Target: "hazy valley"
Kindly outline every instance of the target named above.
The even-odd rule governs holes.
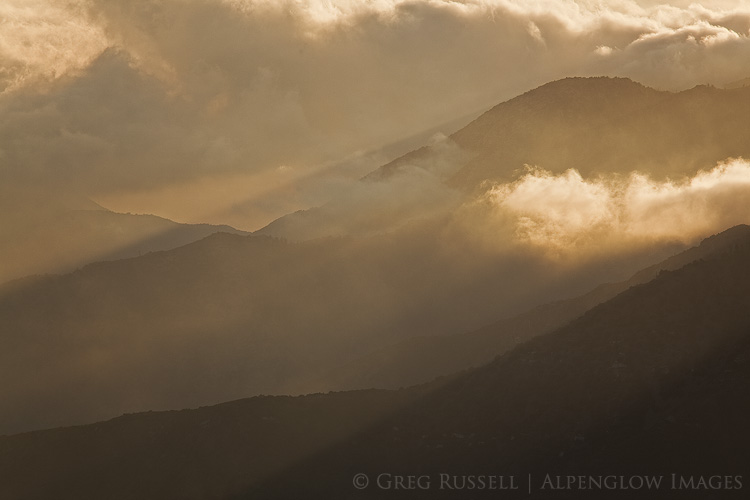
[[[304,218],[306,231],[331,225],[342,228],[342,218],[377,217],[367,233],[345,231],[302,241],[272,239],[277,222],[252,236],[221,233],[176,249],[124,260],[89,265],[71,274],[22,280],[6,284],[0,304],[3,329],[4,410],[2,427],[6,432],[93,421],[126,412],[199,406],[256,394],[291,394],[338,389],[403,387],[485,362],[514,345],[567,322],[630,284],[610,285],[578,301],[520,313],[548,302],[575,297],[604,282],[623,280],[644,266],[664,259],[693,240],[690,234],[633,234],[620,241],[620,230],[606,219],[568,228],[556,223],[554,217],[590,217],[564,205],[551,214],[540,212],[535,231],[555,230],[558,246],[544,247],[523,232],[522,217],[506,209],[504,213],[476,193],[479,185],[465,191],[450,187],[456,174],[445,176],[439,166],[464,160],[468,169],[488,147],[467,151],[445,139],[432,146],[431,158],[406,169],[427,174],[410,178],[406,187],[393,183],[400,173],[362,180],[365,201],[357,214],[335,200],[328,206],[291,216]],[[496,127],[523,126],[525,118],[496,111],[505,107],[535,106],[552,115],[569,108],[575,124],[578,109],[567,104],[587,93],[621,103],[620,113],[607,112],[602,119],[636,142],[641,132],[633,115],[648,114],[653,95],[672,102],[671,94],[658,94],[627,80],[573,79],[547,85],[492,110],[453,136],[497,134]],[[744,186],[731,183],[714,189],[721,202],[705,199],[712,227],[740,220]],[[530,158],[553,154],[558,145],[541,142],[523,146]],[[431,200],[409,198],[422,181],[440,187]],[[602,129],[601,121],[584,120],[575,142],[586,144],[585,137]],[[739,113],[747,90],[710,92],[717,99],[735,99]],[[690,139],[661,150],[678,164]],[[180,236],[171,228],[161,234],[187,237],[188,225]],[[377,198],[367,200],[368,190],[381,190]],[[599,241],[592,240],[591,230],[605,233]],[[483,331],[457,336],[501,320]],[[498,160],[498,179],[508,169]],[[695,175],[693,167],[685,167],[684,175]],[[620,125],[626,118],[634,123],[630,128]],[[669,195],[689,199],[691,193]],[[195,230],[215,231],[211,226]]]
[[[750,487],[749,385],[750,379],[750,8],[743,0],[459,0],[138,0],[0,1],[0,500],[142,500],[530,498],[535,499],[741,499]]]

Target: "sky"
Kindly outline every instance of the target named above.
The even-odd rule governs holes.
[[[355,180],[438,132],[448,133],[493,105],[552,80],[570,76],[624,76],[661,90],[682,90],[702,83],[721,87],[750,75],[750,2],[721,0],[690,2],[563,0],[407,0],[133,0],[4,0],[0,5],[0,173],[3,191],[83,196],[119,212],[153,213],[181,222],[226,223],[252,231],[287,213],[321,204]]]

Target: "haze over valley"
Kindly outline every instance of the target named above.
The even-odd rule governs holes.
[[[502,474],[534,479],[550,474],[679,474],[729,477],[714,497],[740,498],[750,479],[746,418],[750,178],[750,3],[735,1],[576,0],[525,2],[510,0],[136,0],[5,0],[0,12],[0,498],[26,498],[292,498],[305,493],[312,498],[473,498],[498,491],[393,491],[374,479],[381,473],[424,476]],[[684,498],[668,488],[652,492],[655,498]],[[553,498],[530,482],[526,494]],[[557,492],[559,498],[580,498],[578,491]]]

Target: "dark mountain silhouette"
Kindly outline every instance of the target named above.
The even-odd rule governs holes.
[[[11,498],[183,498],[497,498],[501,491],[379,490],[374,479],[381,473],[409,475],[518,474],[522,481],[532,474],[532,495],[525,490],[501,492],[507,498],[633,498],[633,491],[543,491],[541,487],[544,474],[657,474],[746,476],[750,466],[747,389],[750,377],[750,243],[747,228],[740,228],[711,240],[715,244],[728,239],[715,254],[709,242],[701,259],[673,271],[663,271],[649,283],[634,286],[556,331],[528,341],[479,369],[403,391],[363,391],[299,397],[260,397],[197,410],[129,415],[94,425],[0,437],[0,495]],[[652,493],[637,491],[637,498],[744,498],[744,490],[690,491],[663,489]],[[367,489],[355,490],[351,478],[361,472],[373,479]]]
[[[750,108],[750,88],[720,89],[702,85],[677,93],[658,91],[624,78],[595,77],[591,78],[568,78],[549,83],[496,106],[450,137],[472,157],[454,176],[452,182],[471,190],[485,179],[507,181],[526,164],[538,166],[554,172],[575,168],[585,176],[597,173],[628,173],[635,170],[650,173],[656,177],[691,175],[729,157],[750,156],[750,150],[743,125]],[[373,174],[373,178],[385,175],[428,152],[423,148],[393,161]]]

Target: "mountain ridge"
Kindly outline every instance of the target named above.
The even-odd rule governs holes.
[[[0,255],[4,264],[0,267],[0,282],[37,274],[60,274],[72,271],[91,262],[106,260],[115,260],[137,256],[145,253],[176,248],[220,231],[238,234],[250,234],[225,225],[195,224],[178,223],[159,216],[144,214],[121,214],[101,208],[97,209],[76,208],[58,211],[52,210],[35,216],[30,224],[19,225],[8,223],[5,245],[0,245]]]
[[[678,92],[657,91],[626,78],[595,77],[574,77],[551,82],[496,105],[437,145],[425,145],[394,159],[364,177],[360,182],[375,189],[398,181],[398,175],[438,163],[449,174],[440,181],[452,192],[469,200],[482,195],[493,185],[516,181],[531,166],[556,174],[575,169],[584,178],[628,176],[633,172],[646,173],[656,181],[679,181],[733,158],[750,158],[750,148],[746,139],[745,118],[750,112],[750,87],[725,90],[701,85]],[[332,233],[331,227],[339,231],[350,214],[346,209],[336,209],[336,200],[323,205],[280,217],[255,233],[304,240]]]
[[[536,337],[479,369],[403,391],[360,391],[296,397],[259,397],[196,410],[127,416],[106,423],[3,437],[0,442],[0,489],[21,496],[55,491],[62,498],[212,498],[290,498],[302,493],[315,498],[372,498],[382,494],[373,483],[365,490],[355,490],[351,482],[355,472],[374,477],[383,472],[398,474],[511,474],[576,473],[583,472],[617,474],[698,473],[711,465],[726,464],[721,473],[740,474],[750,466],[750,436],[744,424],[750,407],[735,402],[750,380],[750,303],[750,237],[740,237],[720,256],[696,261],[631,288],[552,333]],[[496,498],[497,491],[453,491],[449,498]],[[560,498],[602,498],[602,492],[561,491]],[[707,440],[695,433],[695,425],[713,426],[725,421]],[[332,415],[348,412],[345,429],[338,433]],[[685,491],[660,491],[651,498],[684,498]],[[413,498],[414,491],[395,491],[395,498]],[[719,458],[728,445],[733,466]],[[103,471],[102,481],[92,481],[91,469]],[[524,491],[507,493],[509,498],[529,498]],[[85,453],[69,454],[86,441]],[[744,492],[730,493],[720,498],[740,498]],[[536,489],[531,498],[549,498]],[[46,482],[33,480],[43,473]],[[443,492],[431,492],[438,499]]]
[[[445,336],[411,338],[354,361],[345,366],[326,374],[326,380],[343,380],[333,387],[340,389],[368,388],[392,389],[423,383],[440,376],[481,365],[521,343],[560,327],[597,305],[610,299],[631,287],[645,283],[657,277],[659,273],[678,269],[697,260],[720,258],[750,236],[750,225],[738,225],[704,239],[697,245],[637,272],[628,279],[620,282],[602,284],[582,295],[541,305],[516,316],[503,319],[474,331]],[[350,367],[356,378],[354,382],[346,377]],[[361,380],[364,373],[368,378]]]

